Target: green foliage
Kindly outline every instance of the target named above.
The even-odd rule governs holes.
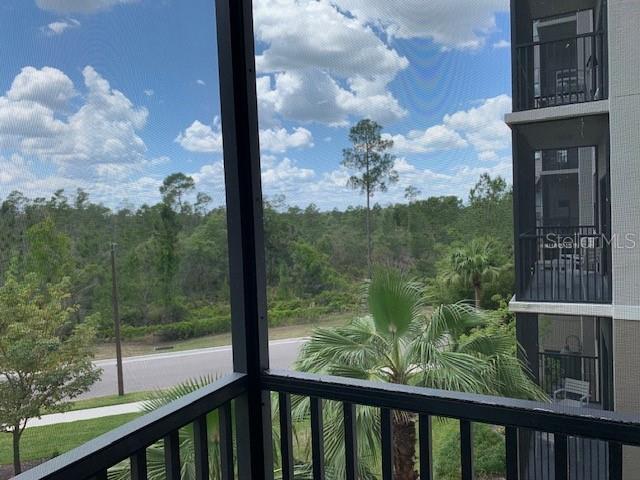
[[[0,290],[0,373],[6,380],[0,381],[0,431],[12,431],[14,446],[14,468],[17,474],[20,470],[19,441],[29,419],[40,416],[45,411],[62,411],[69,406],[69,401],[87,390],[99,377],[100,373],[91,362],[91,348],[95,333],[87,323],[76,326],[63,336],[62,333],[76,307],[70,304],[69,280],[65,277],[58,284],[42,287],[40,279],[35,273],[30,273],[20,281],[9,274]]]
[[[514,338],[500,328],[484,329],[493,317],[466,304],[439,305],[431,313],[424,305],[423,288],[419,283],[393,271],[377,271],[371,281],[366,284],[364,303],[369,306],[369,315],[353,319],[347,326],[315,329],[310,339],[301,349],[297,367],[304,371],[442,389],[534,399],[546,398],[526,373],[514,352]],[[396,433],[395,442],[396,473],[399,469],[409,469],[399,478],[412,478],[415,460],[415,417],[409,414],[394,415],[394,426]],[[359,429],[371,437],[363,439],[364,445],[374,444],[377,437],[373,426],[377,410],[362,406],[360,410],[371,410],[367,422],[359,425]],[[339,436],[328,435],[327,440],[327,452],[339,452]],[[342,417],[339,411],[333,416],[328,416],[327,424],[334,426],[337,432],[341,427]],[[337,472],[343,468],[344,456],[337,454],[328,457],[328,463],[337,465]]]
[[[505,472],[505,458],[504,433],[501,428],[483,424],[473,424],[474,444],[474,471],[477,479],[489,479],[503,477]],[[434,475],[440,480],[456,480],[460,478],[460,434],[458,421],[441,421],[438,426],[441,430],[439,441],[434,450]]]
[[[361,175],[353,175],[349,178],[348,185],[371,197],[376,190],[386,191],[388,183],[395,183],[399,176],[393,169],[395,158],[389,151],[393,146],[393,141],[389,139],[382,139],[382,126],[369,119],[363,119],[350,129],[349,139],[353,146],[343,150],[343,156],[342,165],[348,169],[358,171]]]

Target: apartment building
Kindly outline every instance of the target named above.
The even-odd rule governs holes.
[[[590,408],[640,414],[640,203],[640,27],[640,2],[636,0],[511,0],[513,112],[505,117],[512,130],[513,148],[516,293],[509,306],[517,318],[517,334],[534,377],[555,402],[571,408]],[[607,453],[602,444],[575,438],[569,440],[569,478],[606,478]],[[521,478],[551,478],[543,472],[545,459],[552,461],[553,440],[549,437],[532,436],[521,443]],[[640,478],[640,462],[632,449],[624,449],[625,473],[625,478]]]

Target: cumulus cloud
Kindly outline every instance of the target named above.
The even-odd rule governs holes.
[[[199,153],[222,153],[223,147],[222,135],[220,122],[218,116],[214,121],[213,125],[208,125],[196,120],[188,127],[176,137],[175,141],[181,145],[187,151]],[[282,153],[291,148],[313,147],[313,137],[310,131],[305,128],[297,127],[290,132],[284,128],[269,128],[260,130],[260,145],[262,151]]]
[[[291,133],[284,128],[276,128],[260,130],[260,146],[262,151],[279,153],[283,153],[291,148],[296,148],[313,147],[313,137],[310,131],[301,127],[296,127]]]
[[[184,149],[191,152],[206,153],[222,153],[222,135],[219,117],[215,117],[213,125],[208,125],[196,120],[188,127],[176,137],[175,142],[179,143]]]
[[[364,23],[374,25],[382,30],[391,38],[409,39],[414,38],[429,38],[446,49],[476,49],[483,46],[489,33],[496,29],[496,14],[509,12],[509,0],[405,0],[401,2],[390,2],[386,0],[332,0],[341,8],[351,13],[355,18]]]
[[[50,23],[42,29],[45,34],[50,35],[59,35],[70,29],[76,28],[80,26],[80,21],[73,19],[68,19],[64,20],[61,20]]]
[[[511,44],[510,40],[502,39],[493,44],[493,48],[496,49],[505,49],[510,48]]]
[[[395,153],[406,154],[416,154],[447,150],[460,149],[470,146],[474,148],[480,160],[490,161],[499,158],[500,154],[510,148],[511,136],[510,130],[504,122],[504,114],[511,111],[511,97],[504,94],[498,96],[482,100],[478,105],[467,110],[461,110],[454,113],[445,115],[441,124],[435,125],[423,130],[412,130],[405,134],[383,134],[385,138],[393,140]]]
[[[393,140],[394,144],[393,148],[396,153],[426,153],[441,150],[447,150],[464,148],[468,145],[458,132],[444,125],[436,125],[423,130],[413,130],[404,135],[400,134],[394,135],[384,134],[385,138]]]
[[[446,115],[443,122],[445,126],[457,131],[474,147],[481,159],[488,160],[495,159],[499,152],[509,148],[511,140],[511,132],[504,120],[504,115],[512,110],[512,101],[510,96],[503,94],[498,96],[483,100],[478,106],[467,110],[459,111],[450,115]]]
[[[138,2],[140,0],[36,0],[36,5],[41,9],[57,13],[77,13],[88,14],[109,9],[110,8],[115,6]]]
[[[256,37],[261,48],[256,57],[257,71],[261,75],[258,80],[258,92],[262,122],[270,122],[274,114],[295,120],[309,122],[313,121],[334,125],[345,125],[351,116],[367,116],[380,121],[395,120],[407,114],[387,86],[408,64],[408,60],[384,42],[371,27],[346,14],[327,1],[303,0],[257,0],[254,4],[254,18]]]
[[[85,86],[84,101],[77,109],[73,109],[70,100],[77,95],[73,82],[61,71],[50,67],[45,67],[39,70],[32,67],[25,67],[15,78],[6,95],[0,97],[0,147],[12,149],[24,156],[32,156],[40,160],[53,162],[58,165],[93,165],[103,163],[135,163],[145,160],[146,146],[138,134],[146,124],[148,110],[135,107],[130,100],[119,91],[111,88],[110,84],[91,67],[87,66],[82,71]]]

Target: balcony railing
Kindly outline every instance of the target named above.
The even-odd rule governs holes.
[[[294,372],[268,371],[259,378],[263,392],[277,392],[279,400],[280,468],[274,476],[292,480],[294,468],[290,395],[297,395],[311,398],[310,414],[312,477],[319,480],[324,476],[324,439],[327,431],[323,426],[323,403],[328,400],[343,403],[344,450],[347,480],[357,478],[358,462],[355,405],[365,405],[380,409],[381,460],[380,471],[383,480],[393,477],[393,411],[410,412],[418,416],[420,478],[432,479],[430,421],[432,417],[445,417],[459,420],[460,429],[461,479],[474,479],[474,458],[483,452],[473,453],[473,424],[477,422],[504,427],[505,437],[505,479],[510,480],[533,478],[526,472],[532,468],[526,455],[534,455],[536,464],[543,460],[544,454],[531,449],[533,442],[545,437],[546,469],[555,480],[585,478],[617,480],[622,478],[622,444],[640,446],[640,422],[613,412],[585,408],[574,409],[551,404],[437,390]],[[206,414],[217,409],[220,415],[220,458],[222,479],[234,478],[236,468],[233,453],[247,447],[241,443],[255,440],[231,431],[231,402],[253,388],[246,374],[234,374],[98,438],[68,453],[19,475],[16,480],[73,480],[107,479],[109,468],[125,460],[130,459],[132,480],[147,479],[146,448],[154,442],[164,441],[164,468],[167,480],[179,480],[181,467],[186,461],[194,464],[197,479],[209,478],[209,462]],[[575,445],[592,445],[593,441],[603,450],[606,463],[601,465],[598,476],[576,476],[575,469],[585,467],[571,459],[582,452]],[[193,457],[185,457],[178,440],[179,428],[193,424],[194,440]],[[272,466],[274,459],[253,455],[249,461]],[[246,420],[236,415],[236,422]]]
[[[599,360],[598,356],[592,356],[566,353],[546,352],[540,352],[538,355],[540,387],[551,397],[553,393],[562,388],[564,380],[568,378],[582,381],[589,383],[589,395],[588,402],[595,407],[601,403]]]
[[[519,236],[519,271],[517,299],[528,301],[606,303],[611,303],[611,290],[609,261],[609,237],[592,226],[578,226],[560,227],[538,227]]]
[[[515,65],[516,87],[514,108],[518,111],[599,100],[607,98],[605,43],[605,36],[603,32],[595,32],[559,40],[536,42],[517,46],[515,52]]]

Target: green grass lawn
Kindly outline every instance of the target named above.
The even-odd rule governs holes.
[[[148,342],[138,341],[123,341],[122,351],[124,357],[176,351],[180,351],[204,348],[231,345],[231,333],[225,333],[178,341],[152,344]],[[269,328],[269,340],[276,340],[308,336],[316,326],[332,326],[343,325],[349,320],[354,317],[354,313],[340,313],[325,316],[309,323]],[[99,343],[95,349],[95,356],[96,360],[115,358],[115,343]]]
[[[71,410],[78,410],[110,406],[123,404],[147,400],[151,392],[134,392],[132,393],[127,393],[122,396],[114,395],[74,401]]]
[[[27,428],[23,434],[21,444],[22,461],[34,460],[53,457],[66,452],[94,438],[132,420],[141,415],[138,413],[120,415],[40,427]],[[0,433],[0,465],[12,464],[12,442],[10,433]]]

